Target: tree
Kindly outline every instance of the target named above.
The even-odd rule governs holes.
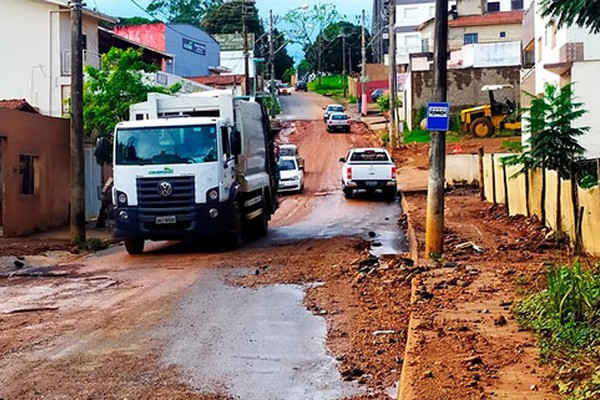
[[[276,51],[274,59],[275,59],[275,75],[276,79],[281,79],[289,82],[290,78],[285,76],[286,72],[287,72],[294,67],[294,61],[292,57],[288,54],[286,47],[287,42],[283,33],[280,32],[276,29],[274,29],[274,50]]]
[[[591,33],[596,33],[600,32],[600,0],[574,0],[570,1],[560,0],[541,0],[542,15],[556,20],[558,27],[576,25],[581,27],[590,29]]]
[[[161,20],[154,19],[152,20],[147,18],[141,17],[119,17],[118,19],[117,17],[117,22],[116,26],[134,26],[150,24],[159,23],[160,21]]]
[[[531,136],[528,140],[529,148],[519,155],[512,156],[504,159],[510,164],[515,165],[519,164],[523,166],[521,172],[531,169],[544,168],[557,171],[561,179],[570,179],[572,163],[583,160],[584,149],[577,141],[577,137],[589,131],[589,127],[581,127],[577,128],[573,126],[574,122],[586,113],[582,103],[574,102],[572,84],[567,85],[559,90],[556,85],[546,84],[543,98],[529,94],[532,103],[529,109],[529,115],[525,118],[529,124]]]
[[[323,72],[336,73],[342,73],[344,70],[349,71],[357,71],[361,62],[361,27],[345,21],[331,23],[321,32],[314,43],[305,48],[306,59],[314,65],[318,63],[318,55],[321,54],[321,68]],[[367,61],[372,60],[372,50],[369,46],[367,49]],[[367,32],[366,39],[368,43],[370,36]],[[345,56],[346,68],[342,65]],[[346,55],[342,54],[344,46],[346,50]]]
[[[150,14],[155,15],[159,14],[165,17],[169,23],[184,23],[196,26],[200,26],[203,17],[210,9],[223,3],[223,0],[152,0],[146,9]]]
[[[85,66],[86,80],[84,87],[84,130],[87,135],[110,138],[116,124],[121,121],[128,120],[129,106],[134,103],[145,101],[149,92],[174,93],[180,89],[179,83],[170,88],[159,87],[147,84],[145,80],[148,73],[157,71],[158,67],[142,62],[142,50],[111,48],[109,52],[102,56],[102,68],[98,70],[90,66]]]
[[[201,20],[200,27],[209,33],[214,34],[229,34],[242,32],[242,21],[243,1],[237,0],[235,1],[227,2],[209,9]],[[248,33],[253,33],[258,37],[264,33],[264,28],[258,16],[258,11],[254,5],[246,5],[246,21]]]
[[[286,35],[292,43],[297,43],[301,45],[306,53],[309,48],[316,44],[319,36],[327,26],[340,20],[340,16],[334,4],[327,3],[325,4],[318,4],[307,10],[300,8],[296,8],[289,11],[284,17],[290,28],[286,30]],[[317,62],[311,62],[314,71],[320,67],[318,60],[320,52],[316,51],[312,56]]]

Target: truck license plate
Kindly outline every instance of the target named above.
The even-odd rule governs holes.
[[[365,184],[367,186],[377,186],[378,182],[376,181],[366,181]]]
[[[157,225],[168,224],[173,224],[177,222],[176,220],[176,216],[158,216],[160,217],[156,217],[155,222]]]

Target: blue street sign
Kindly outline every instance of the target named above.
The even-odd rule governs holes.
[[[428,103],[427,108],[427,131],[449,131],[450,112],[450,108],[449,103],[445,102],[441,102],[437,103]]]

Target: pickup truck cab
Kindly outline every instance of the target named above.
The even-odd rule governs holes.
[[[348,154],[346,158],[339,158],[343,164],[342,169],[342,189],[346,198],[351,198],[354,192],[358,190],[365,190],[369,193],[373,193],[378,190],[382,191],[389,201],[393,201],[397,195],[396,172],[396,167],[392,159],[386,149],[382,148],[353,148]]]
[[[341,112],[332,112],[329,116],[327,123],[327,131],[330,133],[334,131],[340,131],[349,133],[351,130],[350,120],[349,116],[345,113]]]

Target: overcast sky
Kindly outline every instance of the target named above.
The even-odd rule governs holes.
[[[331,3],[335,5],[339,13],[346,16],[347,21],[357,24],[360,23],[359,17],[362,9],[365,9],[367,16],[367,29],[370,25],[370,13],[372,9],[372,0],[256,0],[256,5],[259,10],[261,18],[266,21],[268,19],[269,9],[273,10],[274,15],[284,15],[288,10],[305,4],[311,6],[315,4]],[[143,11],[152,0],[86,0],[87,7],[108,15],[116,17],[127,17],[138,16],[150,18],[148,14]],[[302,52],[298,46],[293,46],[287,49],[296,60],[298,62],[302,56]],[[139,8],[135,3],[139,4]]]

